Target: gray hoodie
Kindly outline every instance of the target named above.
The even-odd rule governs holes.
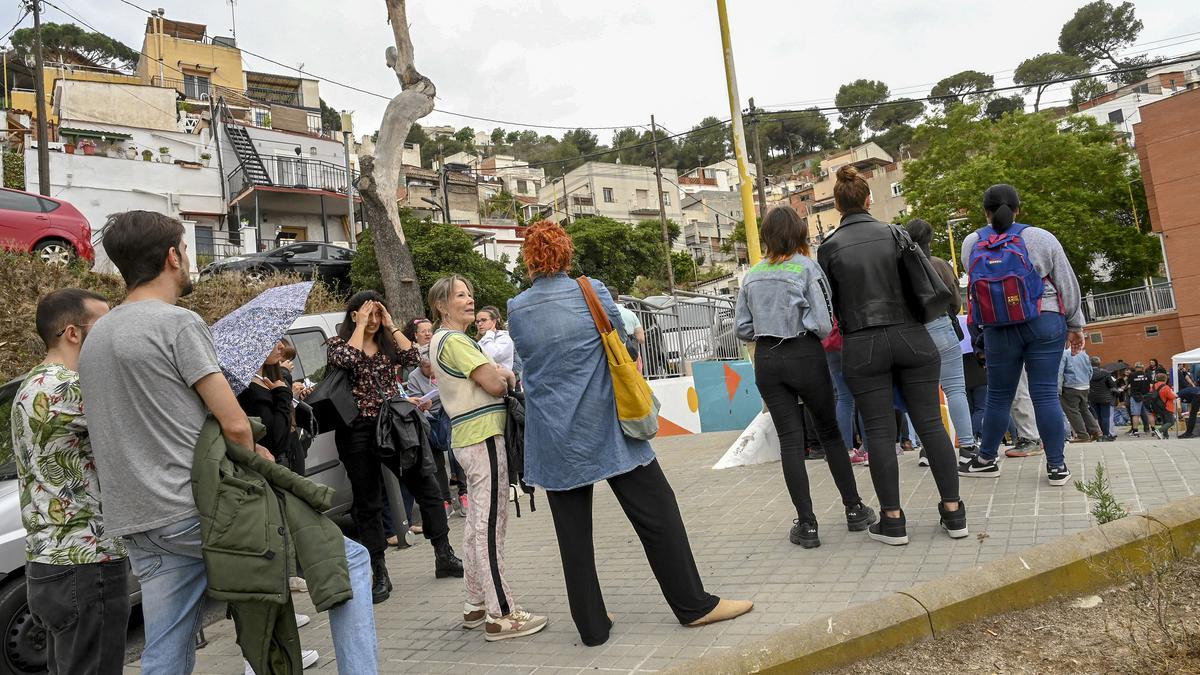
[[[1067,328],[1071,331],[1081,331],[1085,324],[1085,319],[1081,306],[1081,293],[1077,278],[1066,256],[1062,245],[1051,232],[1037,227],[1028,226],[1019,234],[1024,241],[1034,267],[1046,282],[1040,309],[1063,314],[1066,319]],[[966,264],[975,245],[979,240],[978,233],[972,233],[965,238],[962,245],[962,261]]]

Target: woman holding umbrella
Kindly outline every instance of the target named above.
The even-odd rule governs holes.
[[[383,506],[382,469],[386,465],[414,497],[421,510],[424,536],[432,542],[435,550],[435,573],[438,578],[463,576],[463,567],[448,541],[448,522],[435,476],[423,474],[418,467],[403,471],[397,456],[381,457],[376,442],[376,424],[380,408],[391,398],[402,393],[401,375],[404,368],[419,366],[418,350],[394,323],[378,292],[362,290],[351,298],[337,336],[327,341],[328,363],[347,371],[359,414],[350,424],[336,429],[336,442],[340,458],[346,469],[353,493],[352,512],[361,541],[371,554],[373,576],[372,594],[375,603],[381,603],[389,597],[392,587],[384,561],[387,544],[382,520]]]

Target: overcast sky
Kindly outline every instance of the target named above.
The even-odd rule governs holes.
[[[530,124],[596,127],[648,124],[651,113],[669,130],[680,133],[707,115],[729,116],[714,0],[532,0],[503,2],[478,0],[410,0],[408,9],[418,69],[437,84],[440,110]],[[1023,58],[1057,49],[1058,31],[1084,1],[1036,0],[977,1],[887,0],[824,2],[729,0],[731,29],[742,100],[754,96],[758,105],[830,105],[839,85],[860,77],[885,80],[895,95],[924,96],[935,81],[966,68],[995,74],[998,85],[1011,83],[1011,71]],[[332,79],[391,97],[399,87],[382,55],[392,40],[383,0],[239,0],[235,9],[239,46],[297,68],[302,64],[305,76]],[[1200,4],[1192,0],[1139,0],[1136,12],[1145,25],[1135,50],[1170,55],[1200,50]],[[147,15],[117,0],[48,0],[134,48],[140,48]],[[230,35],[232,24],[228,0],[133,0],[142,7],[164,7],[168,18],[208,24],[210,35]],[[322,81],[321,95],[333,108],[355,110],[356,134],[371,133],[377,126],[387,101]],[[499,124],[436,113],[420,122],[490,130]],[[16,20],[16,0],[0,0],[0,31]],[[287,73],[284,68],[244,55],[246,69]],[[46,7],[44,21],[69,21],[58,9]],[[1045,98],[1052,102],[1066,98],[1066,93],[1051,91]],[[612,131],[596,130],[602,142],[611,140]]]

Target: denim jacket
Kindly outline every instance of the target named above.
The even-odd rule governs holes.
[[[626,437],[621,430],[615,407],[611,374],[601,340],[578,283],[563,273],[536,277],[530,288],[508,301],[509,330],[518,354],[524,362],[523,383],[526,397],[525,452],[525,481],[547,490],[562,491],[588,485],[631,471],[656,459],[650,443]],[[624,328],[620,313],[605,287],[595,281],[591,282],[613,326],[624,338]]]
[[[759,262],[746,273],[737,301],[735,313],[736,336],[741,340],[749,342],[764,336],[791,338],[809,331],[823,340],[832,330],[833,326],[829,286],[821,267],[813,260],[797,253],[790,259],[781,263]]]

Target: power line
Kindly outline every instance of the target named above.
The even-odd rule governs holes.
[[[0,41],[7,39],[10,35],[14,33],[23,21],[30,15],[31,11],[27,9],[25,12],[6,33],[2,36],[0,36]]]

